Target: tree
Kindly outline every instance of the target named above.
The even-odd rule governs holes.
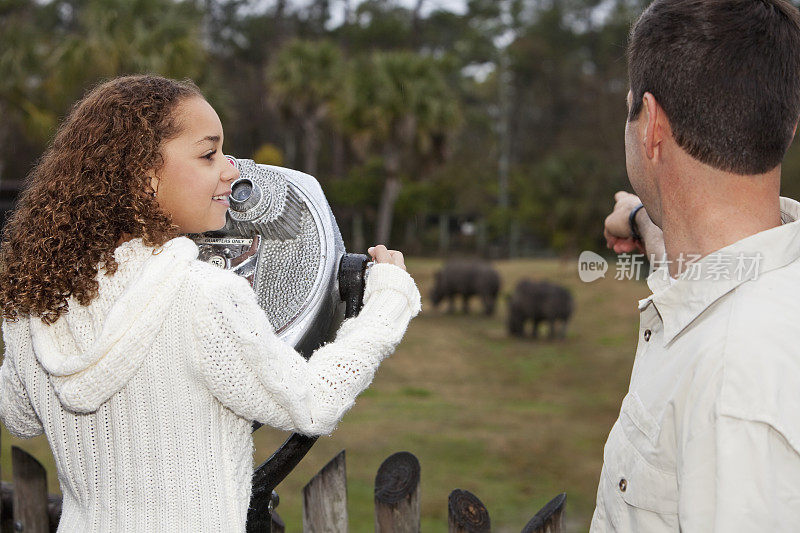
[[[448,86],[435,59],[407,52],[377,52],[358,62],[346,123],[356,150],[364,153],[367,148],[383,157],[384,183],[378,210],[376,242],[389,243],[394,206],[401,189],[401,171],[419,171],[432,162],[443,159],[447,137],[460,122],[459,107],[454,94]]]
[[[0,162],[9,158],[17,165],[14,178],[18,182],[53,133],[59,119],[90,86],[104,79],[125,74],[149,72],[177,78],[190,77],[202,83],[206,54],[201,41],[200,28],[201,13],[189,1],[157,0],[57,0],[46,3],[16,0],[0,18],[0,111],[9,111],[0,127],[0,139],[16,137],[10,147],[0,144]],[[20,147],[30,146],[30,153],[20,154]]]
[[[50,99],[65,107],[77,98],[87,86],[105,78],[134,73],[154,73],[175,78],[188,77],[201,82],[207,55],[201,40],[201,14],[190,1],[152,0],[87,0],[80,3],[80,8],[65,20],[66,33],[53,51],[50,62],[50,75],[43,85]]]
[[[303,171],[313,175],[317,174],[317,160],[320,148],[322,122],[330,116],[332,108],[336,105],[347,79],[345,62],[337,46],[327,41],[315,41],[294,40],[280,51],[268,73],[268,81],[272,94],[285,114],[299,126],[302,136],[304,162]]]

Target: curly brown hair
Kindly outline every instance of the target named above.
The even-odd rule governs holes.
[[[163,142],[178,135],[182,127],[174,112],[180,103],[192,97],[202,97],[200,90],[190,80],[178,81],[151,75],[136,75],[116,78],[98,85],[77,102],[58,130],[53,141],[28,177],[15,209],[4,228],[0,254],[0,302],[3,318],[14,320],[20,315],[37,316],[50,325],[68,310],[68,298],[73,297],[84,306],[97,296],[99,284],[96,277],[100,268],[109,276],[118,269],[113,253],[122,237],[141,237],[147,246],[160,246],[178,234],[178,229],[156,201],[148,174],[159,171],[164,162],[160,149]]]

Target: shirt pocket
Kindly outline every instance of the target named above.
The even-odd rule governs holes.
[[[605,490],[615,495],[608,494],[606,500],[610,517],[615,529],[619,531],[678,531],[678,487],[676,474],[653,465],[645,458],[658,456],[657,439],[660,432],[658,424],[645,408],[635,393],[629,393],[623,402],[619,420],[612,430],[604,455]]]

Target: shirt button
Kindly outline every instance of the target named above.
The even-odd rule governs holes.
[[[652,333],[650,329],[646,329],[644,333],[644,338],[645,342],[649,342],[650,338]]]
[[[621,492],[625,492],[627,487],[627,483],[626,479],[622,478],[619,482],[619,487],[621,491]]]

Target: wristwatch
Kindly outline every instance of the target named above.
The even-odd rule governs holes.
[[[639,210],[645,206],[641,203],[632,210],[629,216],[629,225],[632,237],[636,241],[642,242],[642,238],[639,232],[635,217]]]

